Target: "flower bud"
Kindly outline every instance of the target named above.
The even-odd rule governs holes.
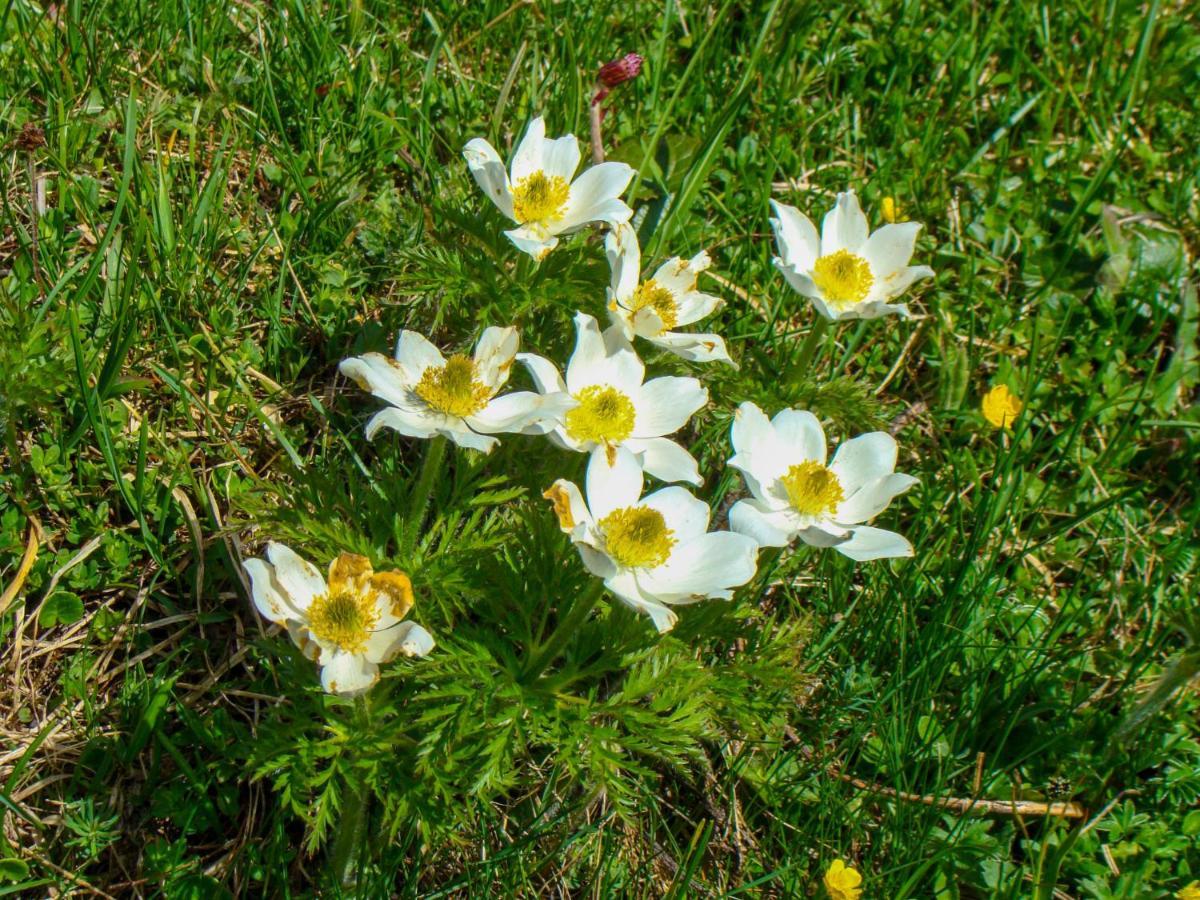
[[[630,53],[621,58],[610,62],[600,67],[598,74],[598,81],[606,88],[613,88],[636,77],[641,71],[645,58],[636,53]]]

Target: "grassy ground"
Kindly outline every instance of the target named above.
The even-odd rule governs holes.
[[[1167,897],[1200,875],[1200,744],[1188,679],[1196,668],[1196,299],[1199,32],[1184,3],[666,3],[319,4],[12,0],[0,6],[0,118],[5,136],[0,243],[0,576],[4,678],[0,737],[1,891],[185,897],[305,895],[332,877],[326,853],[365,781],[374,792],[361,894],[815,895],[829,861],[843,857],[864,872],[866,897]],[[505,152],[531,115],[544,113],[551,133],[585,134],[594,65],[633,49],[649,58],[643,76],[617,93],[606,125],[611,155],[638,166],[646,253],[660,257],[711,249],[726,309],[717,320],[742,368],[702,372],[714,400],[688,433],[704,470],[721,472],[731,409],[743,399],[813,408],[837,435],[888,427],[920,484],[884,517],[918,548],[911,562],[861,564],[809,551],[788,556],[725,608],[695,609],[661,642],[643,620],[604,604],[548,680],[524,683],[518,660],[587,579],[539,493],[582,464],[529,438],[509,439],[487,459],[459,453],[439,481],[429,522],[408,515],[421,443],[361,434],[374,403],[336,375],[338,360],[365,349],[387,350],[402,326],[463,346],[486,324],[520,324],[525,345],[563,359],[575,307],[600,315],[608,271],[599,245],[579,237],[529,275],[464,168],[461,145],[484,134]],[[313,668],[252,612],[237,562],[274,536],[321,560],[346,547],[412,572],[422,620],[441,641],[429,660],[395,666],[369,722],[320,693]],[[920,318],[851,324],[831,334],[808,381],[786,386],[778,376],[814,319],[770,264],[769,197],[818,213],[851,185],[876,224],[884,195],[925,226],[916,257],[938,272],[910,298]],[[1084,818],[967,814],[884,790],[934,798],[1074,800]],[[1013,433],[991,430],[977,411],[982,392],[1002,383],[1028,404]],[[710,478],[700,495],[720,507],[738,490],[731,475]],[[45,147],[21,149],[26,122],[44,128]],[[654,357],[655,370],[686,372],[686,364]]]

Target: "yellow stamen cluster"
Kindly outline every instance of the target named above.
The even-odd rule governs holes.
[[[844,498],[844,491],[835,473],[815,461],[807,461],[792,466],[780,479],[784,486],[792,507],[802,515],[815,516],[832,513]]]
[[[451,357],[444,366],[426,368],[413,391],[434,410],[450,416],[461,418],[477,413],[485,407],[491,395],[489,388],[478,380],[476,363],[470,357],[459,354]]]
[[[615,444],[620,443],[632,434],[635,421],[635,408],[630,398],[612,386],[591,385],[581,390],[574,397],[580,404],[568,412],[563,420],[566,432],[574,441]]]
[[[606,548],[610,557],[623,566],[631,568],[653,568],[666,562],[676,541],[661,512],[647,507],[623,507],[615,510],[599,521],[598,525],[604,535]]]
[[[569,195],[569,183],[560,176],[548,176],[540,170],[529,175],[516,184],[513,189],[513,216],[521,225],[530,222],[544,224],[555,222],[562,219]]]
[[[850,306],[863,301],[868,295],[874,281],[869,265],[864,258],[843,249],[817,259],[813,267],[812,279],[827,303],[840,307]]]
[[[309,629],[314,637],[326,644],[332,644],[346,653],[361,653],[365,648],[369,638],[379,619],[379,612],[374,591],[355,592],[349,591],[337,592],[331,591],[314,599],[309,610]]]
[[[678,323],[678,307],[674,296],[671,291],[660,285],[652,278],[640,284],[631,299],[630,308],[631,312],[636,313],[647,308],[652,309],[662,322],[664,331],[672,328]]]

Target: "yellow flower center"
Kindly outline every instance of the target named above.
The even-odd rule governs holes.
[[[563,421],[568,434],[573,440],[583,443],[587,442],[617,444],[629,437],[632,433],[635,421],[635,408],[630,398],[611,386],[592,385],[581,390],[574,397],[580,404],[568,412]]]
[[[365,649],[367,642],[379,619],[374,591],[350,592],[346,591],[322,595],[314,599],[309,610],[309,631],[319,640],[349,653],[360,653]]]
[[[474,414],[484,408],[490,398],[490,390],[478,380],[476,365],[470,357],[459,354],[451,357],[444,366],[426,368],[413,391],[433,409],[446,415],[462,418]]]
[[[815,285],[821,292],[825,300],[835,306],[843,307],[856,304],[866,299],[874,280],[869,265],[865,259],[844,249],[817,259],[814,265],[812,279]]]
[[[802,515],[814,516],[832,513],[844,498],[844,491],[836,475],[826,467],[814,461],[807,461],[790,467],[781,478],[792,507]]]
[[[662,322],[664,331],[671,329],[678,323],[678,307],[672,292],[658,284],[654,279],[649,279],[641,284],[636,290],[631,300],[630,309],[633,314],[647,308],[652,309]]]
[[[623,507],[615,510],[599,521],[598,525],[603,534],[609,556],[622,566],[651,568],[661,565],[667,560],[676,541],[661,512],[647,507]]]
[[[521,224],[531,222],[544,224],[559,221],[562,217],[569,195],[569,183],[561,176],[548,176],[540,170],[527,176],[517,183],[513,189],[513,206],[514,218]]]

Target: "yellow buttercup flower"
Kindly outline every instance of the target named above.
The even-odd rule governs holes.
[[[1200,900],[1200,881],[1194,881],[1180,890],[1175,896],[1178,900]]]
[[[981,409],[984,416],[989,423],[996,428],[1009,428],[1023,409],[1021,402],[1005,385],[999,385],[988,392],[982,400]]]
[[[848,866],[841,860],[835,860],[824,876],[824,885],[831,900],[859,900],[862,893],[861,885],[862,877],[858,871]]]
[[[893,224],[899,220],[899,207],[894,198],[890,196],[885,196],[881,202],[881,206],[882,216],[886,223]]]

